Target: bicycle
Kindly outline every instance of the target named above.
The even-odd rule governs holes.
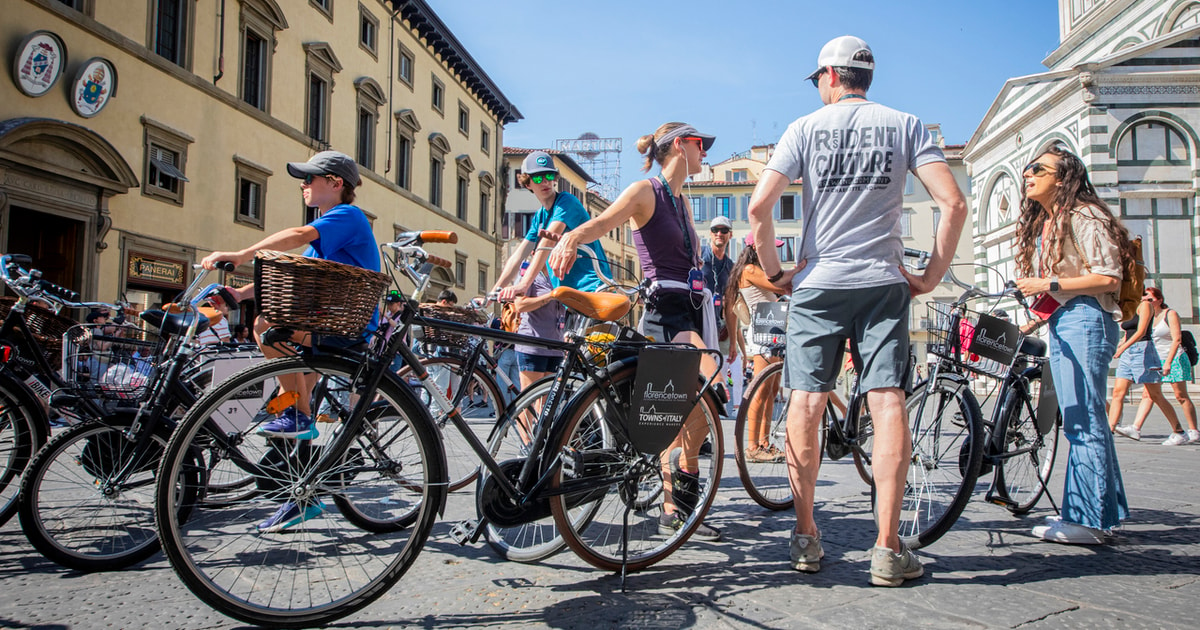
[[[931,367],[928,379],[917,385],[907,404],[913,438],[913,452],[901,515],[900,532],[903,542],[913,549],[934,542],[953,526],[973,493],[979,475],[996,470],[986,500],[1006,506],[1015,516],[1029,512],[1045,490],[1062,424],[1052,387],[1037,387],[1049,374],[1045,367],[1047,344],[1042,340],[1022,334],[1016,326],[985,313],[975,313],[966,307],[970,300],[1011,298],[1027,310],[1026,301],[1010,280],[1001,291],[990,293],[958,279],[950,268],[946,278],[964,291],[951,303],[929,302],[928,306],[934,340],[928,351],[939,358]],[[978,401],[971,388],[971,374],[1000,380],[997,403],[989,421],[985,421]],[[1037,408],[1033,403],[1035,390],[1044,395]]]
[[[417,556],[444,505],[448,483],[441,441],[428,411],[406,383],[388,369],[397,354],[442,408],[453,409],[439,388],[429,386],[427,373],[400,335],[393,335],[381,355],[326,346],[265,362],[236,374],[196,401],[168,442],[158,474],[155,501],[159,534],[171,565],[192,592],[222,613],[252,623],[289,627],[326,623],[368,605],[402,577]],[[561,374],[587,373],[587,381],[563,408],[565,387],[561,381],[552,386],[533,431],[528,458],[497,462],[454,410],[449,418],[474,449],[487,471],[477,485],[477,503],[484,521],[507,527],[552,515],[567,544],[587,561],[600,567],[640,569],[664,558],[685,541],[711,506],[720,472],[720,448],[703,466],[691,513],[682,527],[666,536],[658,535],[658,506],[645,502],[662,472],[662,454],[635,449],[626,427],[638,358],[614,360],[603,369],[584,360],[585,339],[578,336],[559,342],[422,318],[412,297],[402,310],[403,329],[423,324],[494,340],[535,344],[567,352]],[[275,393],[277,376],[312,371],[337,392],[314,391],[314,409],[327,403],[337,419],[325,444],[308,446],[300,440],[282,461],[254,462],[230,450],[231,444],[247,440],[255,426],[296,402],[297,393]],[[185,520],[175,506],[181,492],[175,481],[188,472],[192,450],[225,455],[218,465],[251,473],[260,487],[252,496],[218,505],[200,502]],[[428,280],[427,263],[450,264],[424,252],[422,243],[452,241],[452,233],[406,233],[384,246],[396,252],[388,267],[413,282],[418,296]],[[253,531],[253,523],[269,515],[282,500],[315,507],[332,500],[344,520],[322,511],[289,536]],[[629,310],[629,299],[613,294],[584,294],[560,288],[557,298],[600,320],[616,320]],[[687,398],[703,410],[704,430],[720,445],[715,396],[693,371],[698,393]],[[616,341],[607,350],[636,349],[642,345]],[[266,335],[268,341],[291,337],[289,329]],[[461,540],[473,540],[482,529],[477,524]],[[204,484],[201,475],[189,475],[182,483]],[[272,307],[260,282],[263,312]],[[384,286],[371,286],[377,300]]]
[[[200,286],[207,273],[201,271],[177,300],[180,306],[166,310],[147,310],[139,317],[159,331],[157,336],[129,324],[110,331],[92,324],[73,326],[64,337],[63,379],[71,385],[63,394],[104,401],[107,413],[59,432],[33,456],[22,479],[18,508],[22,529],[29,541],[45,557],[65,567],[87,572],[125,569],[151,556],[159,549],[152,509],[152,493],[157,463],[177,417],[194,402],[211,377],[215,360],[253,362],[263,355],[220,346],[193,346],[194,338],[220,317],[218,310],[197,308],[207,299],[220,295],[220,285]],[[190,501],[182,501],[181,509],[191,509]]]
[[[71,422],[102,416],[105,411],[96,401],[86,397],[66,402],[56,398],[56,393],[69,386],[57,373],[55,365],[60,361],[61,337],[76,322],[59,314],[61,308],[104,308],[120,311],[122,305],[97,302],[80,302],[78,293],[43,280],[40,271],[31,268],[33,258],[20,254],[0,255],[0,270],[5,286],[16,295],[16,299],[4,298],[2,306],[7,309],[0,330],[0,502],[0,524],[6,523],[16,512],[20,478],[34,454],[44,445],[51,432],[49,413],[51,409]],[[41,307],[35,301],[50,304],[51,308]]]

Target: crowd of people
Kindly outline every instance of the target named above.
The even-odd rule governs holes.
[[[535,150],[524,159],[516,184],[534,194],[541,208],[500,272],[493,293],[515,305],[517,332],[536,337],[562,339],[565,309],[549,296],[559,285],[590,292],[603,289],[611,271],[598,237],[629,222],[649,294],[638,330],[650,339],[720,349],[726,366],[705,355],[701,373],[730,369],[739,390],[744,362],[756,374],[778,359],[750,338],[749,315],[758,305],[789,296],[783,385],[791,391],[783,452],[765,438],[769,403],[751,401],[748,457],[751,462],[787,461],[796,517],[789,541],[790,567],[803,573],[820,571],[825,541],[841,532],[822,532],[814,516],[814,492],[821,462],[819,424],[843,365],[853,365],[874,420],[873,471],[878,529],[870,555],[870,583],[894,587],[924,574],[920,559],[902,544],[898,526],[912,446],[905,405],[911,300],[934,289],[950,266],[967,214],[967,203],[935,138],[918,118],[869,99],[876,61],[866,41],[846,35],[825,44],[809,77],[823,106],[789,124],[757,183],[748,207],[750,231],[735,261],[731,256],[732,224],[726,216],[712,219],[706,244],[693,227],[685,185],[700,169],[716,138],[682,122],[668,122],[636,142],[647,172],[657,167],[657,174],[629,185],[601,215],[591,218],[577,197],[559,190],[559,172],[552,154]],[[1172,427],[1169,446],[1199,441],[1195,408],[1187,393],[1193,367],[1182,351],[1179,314],[1165,305],[1161,290],[1148,287],[1137,317],[1122,324],[1116,295],[1131,260],[1130,234],[1096,192],[1081,159],[1056,143],[1039,151],[1024,170],[1016,238],[1017,287],[1043,304],[1052,375],[1069,444],[1061,517],[1033,528],[1033,535],[1053,543],[1101,544],[1129,513],[1113,435],[1138,439],[1151,406],[1157,404]],[[212,253],[202,261],[210,268],[219,261],[246,263],[261,248],[286,250],[308,244],[310,255],[379,271],[379,255],[366,216],[352,203],[359,176],[352,158],[325,150],[304,163],[288,163],[288,173],[301,180],[305,202],[319,211],[314,223],[276,233],[241,251]],[[696,508],[698,462],[705,438],[696,409],[662,456],[663,493],[660,532],[675,532]],[[905,181],[910,172],[923,184],[942,213],[927,267],[917,275],[902,266],[901,224]],[[803,230],[794,267],[782,267],[771,211],[787,186],[802,179]],[[502,371],[513,371],[522,388],[557,370],[562,353],[534,346],[496,347]],[[260,431],[269,437],[310,440],[317,432],[305,397]],[[258,528],[277,532],[321,513],[324,505],[286,503]],[[1120,425],[1124,395],[1137,383],[1144,392],[1134,425]],[[395,327],[403,297],[393,292],[384,300],[383,326]],[[1187,423],[1185,430],[1161,388],[1169,382]],[[692,535],[701,540],[720,540],[722,531],[703,523]],[[1119,359],[1112,403],[1105,393],[1112,358]],[[867,141],[873,132],[886,147],[886,160]],[[312,385],[298,375],[284,386],[301,391]],[[250,331],[240,325],[234,336],[247,340]],[[271,325],[260,318],[253,327],[259,333]],[[249,285],[235,290],[240,297],[252,295]],[[855,142],[829,142],[831,137],[860,139]],[[298,332],[294,342],[312,343]]]

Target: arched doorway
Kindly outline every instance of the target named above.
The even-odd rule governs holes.
[[[63,121],[38,118],[14,118],[0,122],[0,252],[29,254],[47,280],[78,290],[85,296],[95,296],[98,253],[107,247],[105,237],[111,224],[108,208],[109,199],[138,185],[134,171],[110,143],[90,129]]]

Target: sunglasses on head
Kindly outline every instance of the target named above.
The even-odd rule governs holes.
[[[553,172],[544,173],[535,175],[531,175],[531,179],[532,183],[536,184],[540,184],[544,182],[554,182],[557,178],[557,174]]]
[[[1039,162],[1035,162],[1026,166],[1023,172],[1035,176],[1041,176],[1047,174],[1053,174],[1057,172],[1056,170],[1050,168],[1044,164]]]
[[[827,67],[823,67],[818,71],[816,75],[811,78],[811,82],[814,88],[818,88],[820,78],[828,69]]]
[[[712,228],[710,232],[722,234],[727,234],[731,232],[731,228],[720,227]]]

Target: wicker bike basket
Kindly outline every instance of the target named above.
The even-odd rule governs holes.
[[[475,325],[480,325],[486,323],[487,317],[477,311],[458,307],[433,304],[421,304],[419,308],[421,317],[427,319],[435,319]],[[451,348],[460,348],[467,344],[468,338],[466,334],[453,333],[433,325],[426,325],[419,329],[421,333],[418,337],[423,339],[426,344]]]
[[[25,311],[25,322],[34,339],[41,345],[46,359],[51,366],[57,366],[60,361],[62,346],[62,337],[76,322],[69,318],[59,315],[48,309],[34,304],[27,304]],[[0,322],[7,317],[18,298],[12,297],[1,297],[0,302]]]
[[[954,307],[950,304],[930,300],[927,305],[928,331],[932,338],[927,347],[928,352],[947,360],[962,368],[981,375],[1001,379],[1005,377],[1012,363],[1011,359],[1006,363],[983,357],[969,351],[976,326],[979,320],[979,313],[968,309],[961,309],[961,316],[956,327],[953,318]]]
[[[361,334],[371,319],[385,290],[392,280],[385,274],[341,263],[280,252],[263,250],[257,253],[255,264],[255,298],[265,318],[275,324],[297,330],[330,335],[355,336]]]

